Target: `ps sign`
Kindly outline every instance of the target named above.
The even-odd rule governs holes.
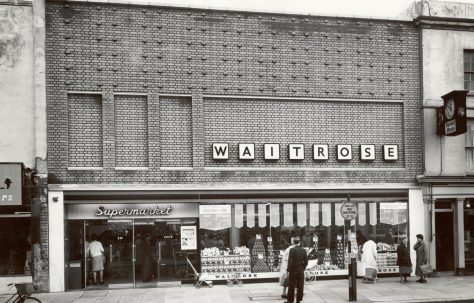
[[[346,202],[344,202],[341,207],[341,214],[345,221],[346,220],[353,220],[357,218],[358,214],[358,209],[356,204],[352,202],[348,201]]]

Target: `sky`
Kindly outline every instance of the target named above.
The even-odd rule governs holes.
[[[189,7],[210,8],[235,10],[273,12],[335,16],[379,17],[382,18],[409,19],[407,12],[416,0],[231,0],[134,0],[130,0],[130,2],[138,1],[142,2],[144,1],[160,5],[173,5]],[[459,0],[451,2],[461,2],[474,4],[474,0]]]

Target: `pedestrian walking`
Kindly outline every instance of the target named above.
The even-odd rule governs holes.
[[[428,264],[428,248],[424,240],[424,236],[420,234],[416,234],[417,242],[414,246],[414,250],[416,251],[416,267],[415,274],[420,277],[416,282],[425,283],[427,282],[426,278],[422,271],[420,267],[421,265]]]
[[[374,233],[369,235],[369,240],[365,242],[362,248],[362,258],[361,260],[364,265],[365,270],[365,274],[364,281],[366,282],[370,281],[374,283],[377,278],[377,246],[375,242],[375,237]]]
[[[412,271],[412,265],[410,257],[410,253],[408,248],[407,246],[408,240],[407,238],[403,238],[400,244],[397,248],[397,265],[399,266],[400,282],[408,282],[407,278],[409,277]]]
[[[97,272],[99,272],[99,276],[100,284],[104,284],[103,280],[104,262],[104,249],[102,244],[98,239],[97,235],[95,233],[91,235],[91,239],[92,241],[89,245],[89,249],[88,249],[92,259],[93,284],[95,285],[97,282]]]
[[[291,248],[289,252],[288,265],[287,270],[289,274],[288,295],[287,299],[287,303],[293,303],[295,296],[295,288],[297,289],[296,302],[298,303],[303,300],[304,280],[304,272],[308,264],[308,259],[307,255],[306,250],[299,245],[300,241],[299,237],[295,237],[293,240],[296,247]]]
[[[290,249],[294,247],[294,242],[292,237],[290,241],[291,244],[284,252],[280,269],[280,274],[279,283],[283,288],[281,298],[286,299],[287,297],[287,290],[289,278],[289,275],[287,271],[289,254]]]

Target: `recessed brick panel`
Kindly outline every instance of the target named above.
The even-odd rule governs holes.
[[[193,155],[192,144],[192,115],[191,117],[192,107],[191,98],[181,97],[160,97],[160,133],[161,167],[191,167],[193,163],[192,159]]]
[[[102,167],[102,101],[100,95],[72,94],[68,94],[68,150],[68,167]]]
[[[135,96],[115,95],[115,153],[115,167],[148,167],[148,109],[146,96]]]
[[[204,101],[205,116],[214,118],[205,120],[205,158],[206,166],[221,167],[280,167],[345,168],[349,167],[370,168],[402,168],[404,163],[403,116],[403,105],[399,103],[319,101],[242,99],[209,98]],[[212,160],[212,142],[220,142],[229,143],[230,156],[227,162]],[[400,150],[399,161],[391,163],[383,161],[382,144],[397,144]],[[238,143],[255,143],[255,159],[251,161],[243,161],[238,159]],[[336,160],[336,144],[352,144],[353,160],[349,163]],[[263,143],[280,143],[280,161],[265,161]],[[372,144],[376,146],[376,160],[369,162],[360,162],[359,144]],[[288,144],[304,144],[305,154],[305,159],[301,161],[290,161],[288,154]],[[312,144],[329,144],[329,160],[314,162]]]

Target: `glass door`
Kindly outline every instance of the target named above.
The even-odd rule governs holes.
[[[134,283],[134,249],[133,245],[134,241],[134,229],[133,220],[94,220],[86,222],[86,240],[87,264],[88,272],[86,273],[89,288],[103,287],[107,286],[111,288],[129,287],[133,287]]]

